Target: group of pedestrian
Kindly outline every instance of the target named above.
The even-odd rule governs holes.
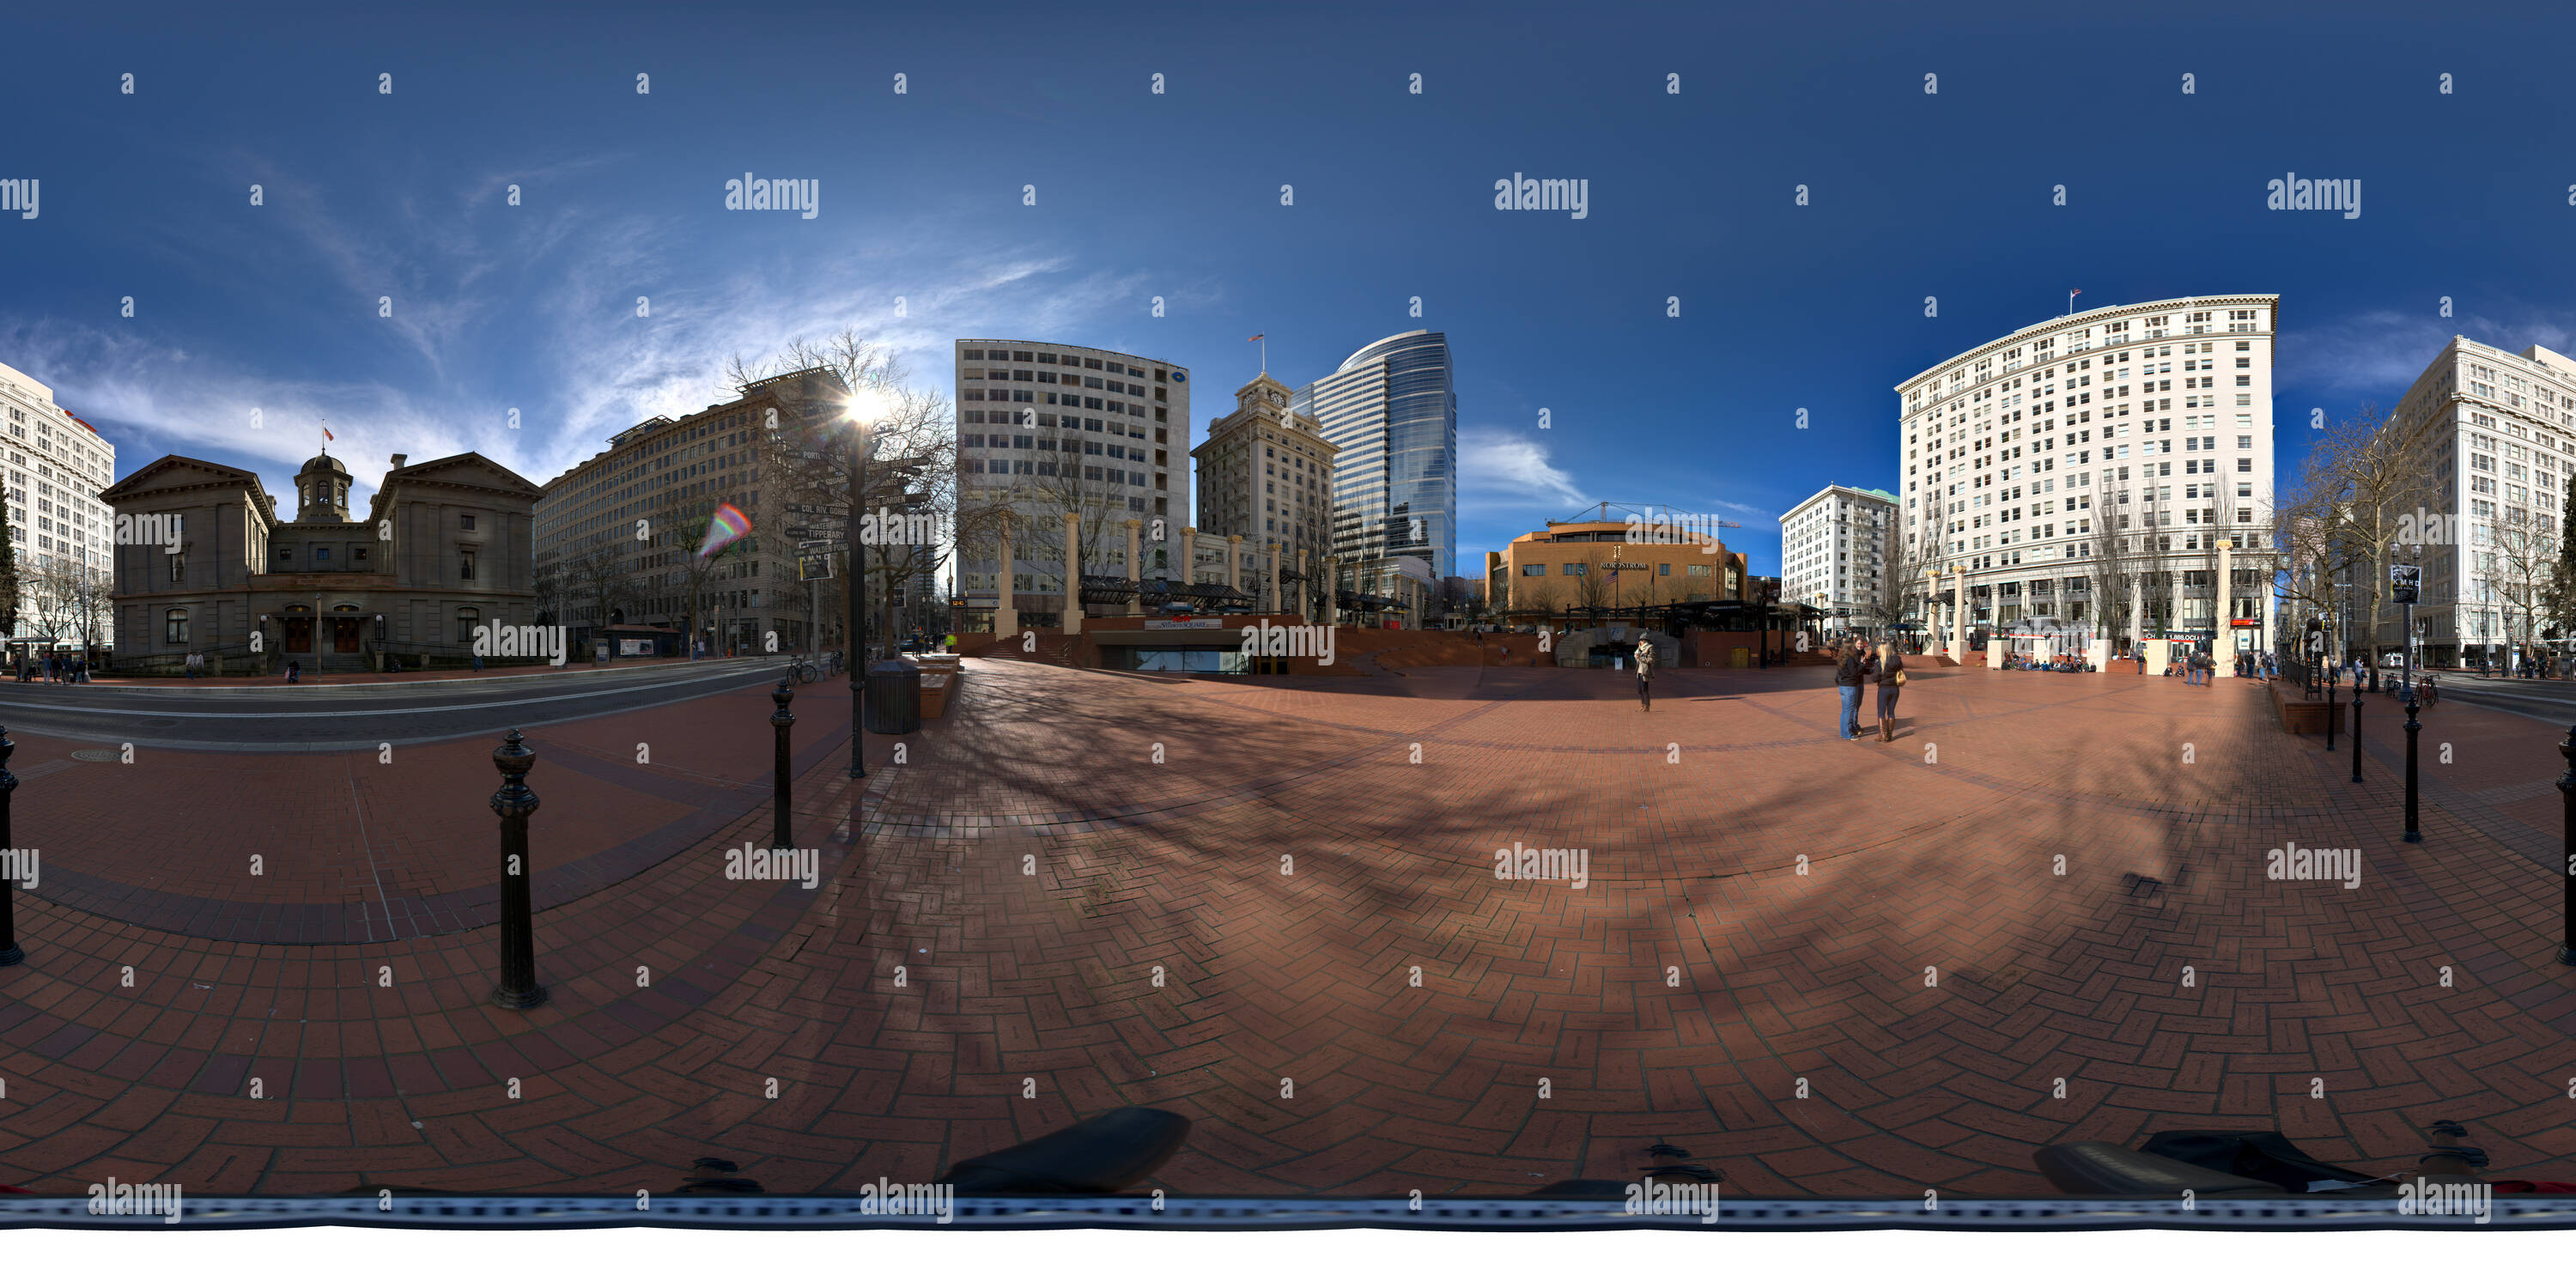
[[[61,683],[88,683],[89,679],[86,659],[72,656],[47,655],[39,659],[20,658],[18,670],[19,682],[33,682],[40,679],[46,682]]]
[[[1842,644],[1836,666],[1836,682],[1841,698],[1841,738],[1849,742],[1860,739],[1859,711],[1863,685],[1874,677],[1877,685],[1877,720],[1880,742],[1894,741],[1897,701],[1907,676],[1902,657],[1893,643],[1880,643],[1873,654],[1857,639]]]
[[[206,663],[203,653],[192,651],[186,655],[184,662],[185,676],[191,679],[202,678],[206,670]]]

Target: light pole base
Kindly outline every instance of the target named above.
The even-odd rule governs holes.
[[[514,990],[505,985],[496,985],[489,998],[490,1003],[503,1009],[518,1010],[530,1009],[545,1004],[549,995],[547,988],[541,984],[529,986],[526,990]]]
[[[2413,831],[2408,831],[2403,834],[2403,841],[2409,843],[2421,843],[2422,838],[2419,832]]]
[[[25,955],[23,949],[14,941],[4,947],[0,947],[0,966],[16,965],[24,961]]]
[[[2562,943],[2556,951],[2555,957],[2558,964],[2572,966],[2576,966],[2576,945]]]

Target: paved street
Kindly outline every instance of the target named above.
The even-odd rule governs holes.
[[[599,669],[577,667],[550,673],[530,669],[491,678],[445,675],[420,683],[378,677],[309,686],[266,680],[67,685],[0,681],[0,721],[12,730],[101,743],[204,750],[345,751],[487,734],[689,699],[761,681],[775,683],[784,663],[766,659],[738,659]],[[837,688],[847,697],[846,676],[814,688]]]
[[[1368,681],[1216,680],[1095,673],[973,661],[958,705],[903,749],[873,737],[863,849],[832,839],[852,805],[833,729],[799,723],[800,838],[821,843],[820,885],[727,879],[722,851],[766,834],[763,700],[753,688],[550,729],[540,755],[539,864],[629,847],[540,899],[538,959],[555,1001],[529,1014],[483,1007],[496,955],[488,919],[364,921],[370,936],[258,939],[256,905],[346,901],[379,850],[397,845],[425,900],[490,879],[488,740],[415,749],[417,783],[369,785],[373,755],[232,754],[168,779],[158,812],[62,745],[23,739],[18,843],[47,846],[46,885],[17,896],[29,963],[0,974],[0,1180],[54,1192],[102,1175],[183,1181],[195,1192],[320,1193],[365,1186],[608,1192],[674,1185],[697,1155],[728,1157],[774,1193],[913,1178],[1121,1104],[1170,1107],[1197,1127],[1154,1183],[1187,1193],[1516,1193],[1575,1176],[1632,1180],[1658,1137],[1724,1173],[1730,1195],[2042,1191],[2032,1147],[2190,1126],[2280,1129],[2320,1158],[2385,1172],[2422,1153],[2417,1123],[2458,1118],[2506,1177],[2576,1178],[2576,972],[2557,967],[2555,729],[2508,713],[2449,702],[2427,716],[2424,845],[2401,844],[2388,703],[2366,702],[2366,785],[2317,741],[2279,734],[2259,687],[2130,676],[1918,670],[1895,745],[1833,739],[1834,694],[1823,671],[1665,672],[1645,714],[1625,673],[1459,668]],[[356,779],[355,804],[271,821],[309,837],[315,857],[292,884],[233,877],[252,835],[199,836],[230,783]],[[232,911],[219,928],[53,902],[57,867],[216,902]],[[2360,849],[2359,881],[2266,878],[2267,849]],[[1582,879],[1497,879],[1495,851],[1582,851]],[[429,802],[406,822],[367,813],[408,791]]]

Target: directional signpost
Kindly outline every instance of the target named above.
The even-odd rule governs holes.
[[[2420,709],[2412,675],[2414,629],[2412,619],[2413,606],[2418,602],[2421,568],[2416,565],[2393,564],[2390,568],[2392,599],[2405,608],[2402,643],[2404,661],[2403,680],[2408,719],[2404,727],[2407,734],[2404,841],[2418,844],[2422,840],[2418,824],[2417,770],[2417,742],[2421,725],[2417,718]]]

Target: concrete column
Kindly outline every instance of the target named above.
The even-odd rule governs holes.
[[[1941,607],[1937,601],[1939,569],[1927,566],[1924,571],[1925,582],[1924,623],[1927,635],[1934,639],[1942,639],[1944,626],[1940,618]],[[1931,645],[1928,651],[1938,651],[1938,645]]]
[[[1185,526],[1180,529],[1181,537],[1179,563],[1182,582],[1186,585],[1195,585],[1195,547],[1197,532],[1195,527]]]
[[[1127,579],[1132,583],[1138,582],[1140,577],[1140,535],[1142,520],[1132,518],[1125,521],[1126,533]],[[1144,611],[1141,588],[1128,603],[1128,616],[1142,617]]]
[[[1080,514],[1069,510],[1064,515],[1064,551],[1063,568],[1064,608],[1062,616],[1062,630],[1069,635],[1078,635],[1081,630],[1082,612],[1080,594],[1081,572],[1079,542]]]
[[[1338,573],[1340,561],[1338,556],[1327,556],[1324,560],[1323,608],[1325,624],[1338,624]]]
[[[1226,537],[1227,545],[1227,585],[1236,590],[1240,591],[1240,551],[1243,538],[1239,535],[1230,535]]]
[[[1266,611],[1275,614],[1282,610],[1279,589],[1279,563],[1280,547],[1278,541],[1273,540],[1266,543],[1267,574],[1265,578],[1266,588]]]
[[[1297,572],[1300,578],[1298,611],[1301,617],[1310,617],[1313,605],[1313,582],[1309,580],[1308,565],[1308,550],[1301,548],[1296,553]]]
[[[997,604],[993,624],[997,638],[1019,634],[1015,603],[1014,554],[1011,535],[1011,513],[1005,510],[1000,516],[997,586]]]
[[[2133,648],[2143,651],[2143,574],[2133,572],[2131,576],[2131,590],[2129,619]]]
[[[2219,545],[2216,596],[2213,605],[2213,665],[2216,673],[2232,673],[2235,654],[2233,631],[2229,624],[2232,619],[2232,603],[2233,539],[2221,539]]]
[[[1966,588],[1964,564],[1954,564],[1951,570],[1953,579],[1952,636],[1951,658],[1963,664],[1967,649],[1969,610]]]

